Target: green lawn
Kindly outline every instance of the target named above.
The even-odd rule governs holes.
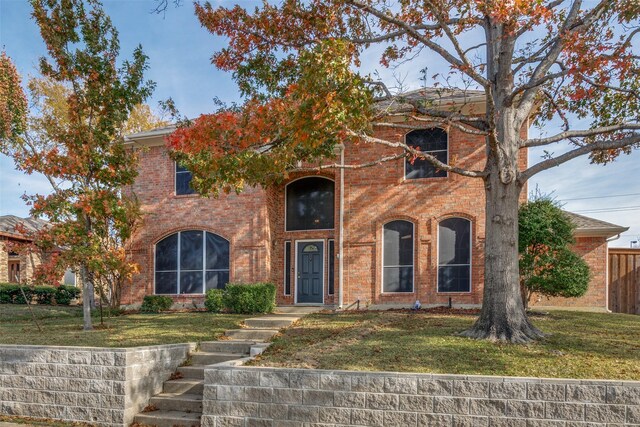
[[[43,330],[39,332],[26,305],[1,304],[0,309],[0,344],[22,344],[45,345],[110,347],[125,347],[215,340],[227,329],[239,328],[242,321],[246,316],[195,312],[155,314],[132,314],[105,318],[105,327],[101,326],[98,314],[94,313],[93,319],[95,330],[86,332],[82,330],[82,312],[80,307],[31,306]]]
[[[335,314],[319,313],[307,317],[275,339],[273,345],[253,365],[345,370],[366,370],[543,377],[640,380],[640,316],[566,311],[552,311],[546,316],[534,316],[534,324],[550,335],[544,341],[528,345],[501,344],[464,338],[454,335],[471,325],[476,316],[401,312],[397,311],[379,312],[370,311]]]

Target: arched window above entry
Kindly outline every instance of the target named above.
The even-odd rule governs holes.
[[[406,136],[406,144],[411,147],[417,148],[421,151],[430,154],[443,163],[448,164],[448,136],[446,131],[440,128],[432,128],[428,129],[420,129],[409,132]],[[448,172],[439,170],[432,164],[424,159],[417,158],[412,162],[406,159],[405,166],[405,179],[412,179],[446,177]]]
[[[449,218],[439,222],[438,235],[438,292],[471,292],[471,222],[464,218]]]
[[[413,292],[414,270],[414,224],[408,221],[401,220],[397,220],[384,224],[383,229],[383,273],[382,277],[383,281],[382,288],[382,292]]]
[[[200,230],[188,230],[169,235],[157,243],[155,247],[155,294],[203,294],[209,289],[224,288],[229,280],[229,242],[225,239],[218,235]]]
[[[329,229],[334,229],[334,202],[335,197],[334,182],[330,179],[319,177],[310,177],[297,180],[288,184],[286,188],[286,231]]]

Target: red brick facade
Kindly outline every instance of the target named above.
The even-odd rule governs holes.
[[[359,299],[362,304],[413,303],[417,298],[423,305],[446,304],[451,297],[454,304],[478,304],[482,301],[485,226],[483,181],[451,174],[446,177],[409,180],[404,179],[404,159],[368,168],[344,171],[344,279],[343,301],[345,307]],[[139,176],[132,189],[140,201],[145,214],[144,225],[134,239],[132,257],[140,266],[140,272],[123,294],[123,304],[139,304],[143,296],[154,292],[154,244],[164,237],[181,230],[198,229],[217,234],[230,241],[230,282],[272,281],[278,285],[278,304],[295,304],[294,249],[291,255],[291,295],[284,295],[285,268],[284,253],[285,242],[290,240],[293,249],[298,240],[318,239],[325,242],[324,304],[339,304],[338,256],[335,260],[335,295],[328,295],[327,241],[334,238],[338,254],[340,191],[340,172],[336,170],[320,174],[335,181],[335,226],[333,230],[285,231],[285,186],[301,176],[295,175],[281,185],[266,189],[248,188],[239,195],[223,195],[218,199],[175,195],[174,166],[158,136],[141,143],[149,147],[140,150]],[[438,223],[448,217],[461,217],[471,221],[471,293],[439,293],[437,289],[438,253]],[[382,293],[382,233],[384,223],[400,219],[414,223],[414,291],[410,293]],[[576,305],[605,306],[606,282],[606,243],[580,239],[577,246],[585,254],[594,272],[592,286],[586,298],[575,301]],[[449,130],[449,162],[470,169],[484,169],[485,147],[481,137],[466,134],[454,128]],[[393,153],[393,149],[363,143],[345,146],[345,164],[362,163]],[[400,138],[395,130],[379,129],[376,135],[386,138]],[[202,296],[182,295],[175,297],[176,301],[187,302],[202,300]],[[522,151],[521,166],[526,166],[526,151]]]

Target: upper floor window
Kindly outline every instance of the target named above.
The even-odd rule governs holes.
[[[471,222],[463,218],[450,218],[444,220],[439,223],[438,233],[438,292],[471,292]]]
[[[423,152],[431,155],[443,163],[448,163],[448,136],[446,131],[440,128],[433,128],[429,129],[421,129],[412,131],[406,135],[406,145],[416,148]],[[433,164],[424,159],[416,158],[413,163],[408,160],[405,161],[405,179],[411,179],[430,178],[447,176],[447,172],[442,170],[438,170]]]
[[[334,229],[334,182],[330,179],[319,177],[307,177],[289,183],[286,188],[286,230],[289,231],[323,229]]]
[[[176,195],[183,195],[192,194],[196,191],[192,189],[190,184],[192,179],[192,173],[188,169],[183,167],[176,162],[175,165],[175,191]]]
[[[157,243],[155,249],[155,294],[203,294],[207,289],[224,288],[229,280],[229,241],[215,234],[199,230],[190,230],[176,233],[166,237]]]
[[[401,220],[397,220],[385,224],[383,228],[383,279],[382,292],[413,292],[414,268],[414,224],[410,222]]]

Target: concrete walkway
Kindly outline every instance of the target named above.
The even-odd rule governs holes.
[[[190,354],[190,364],[178,368],[172,378],[164,383],[163,392],[150,399],[147,412],[142,412],[135,417],[135,423],[142,426],[173,427],[199,427],[202,413],[202,407],[204,384],[204,370],[206,366],[253,356],[262,353],[269,345],[269,340],[283,328],[291,325],[305,315],[321,310],[324,307],[278,307],[274,313],[256,317],[249,318],[244,321],[244,328],[225,331],[223,340],[201,343],[198,350]]]

